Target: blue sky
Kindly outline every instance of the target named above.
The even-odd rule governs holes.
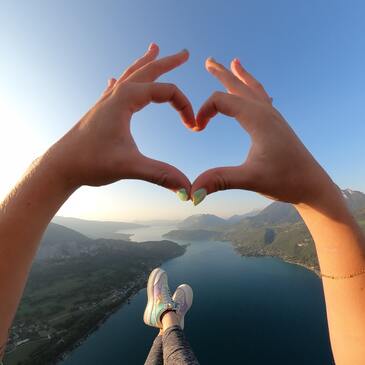
[[[163,56],[187,47],[191,56],[187,64],[161,78],[176,83],[188,95],[196,112],[204,100],[214,91],[223,88],[203,68],[205,57],[212,56],[226,64],[236,56],[263,83],[279,109],[315,156],[340,186],[365,191],[364,139],[365,135],[364,87],[365,83],[365,4],[361,1],[319,0],[291,1],[168,1],[109,1],[101,2],[79,1],[2,1],[0,16],[0,157],[1,168],[0,195],[4,195],[28,164],[67,131],[83,115],[99,96],[109,77],[116,77],[137,57],[143,53],[150,42],[158,42]],[[249,138],[233,119],[218,116],[203,133],[192,133],[184,128],[175,112],[167,105],[152,105],[134,116],[132,127],[133,134],[141,151],[151,157],[166,161],[177,166],[192,180],[202,171],[210,167],[242,163],[249,148]],[[178,201],[174,194],[159,187],[138,181],[122,181],[103,188],[81,188],[61,209],[60,214],[87,218],[128,220],[158,218],[183,218],[189,214],[210,213],[226,216],[265,206],[269,201],[251,192],[227,191],[212,195],[198,207]]]

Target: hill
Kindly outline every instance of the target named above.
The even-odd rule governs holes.
[[[274,202],[253,217],[248,218],[233,226],[225,231],[223,238],[232,241],[238,252],[243,255],[266,256],[275,256],[283,258],[284,260],[301,264],[315,270],[319,269],[317,257],[314,242],[306,226],[294,207],[290,203]],[[350,209],[361,226],[365,229],[365,196],[362,192],[345,189],[342,192]]]
[[[306,226],[295,208],[290,203],[274,202],[256,214],[245,216],[234,216],[227,220],[209,214],[190,216],[178,225],[185,228],[168,232],[164,237],[171,239],[184,240],[227,240],[231,241],[239,253],[246,256],[276,256],[288,261],[304,265],[314,270],[318,270],[318,262],[313,240]],[[350,209],[365,231],[365,196],[362,192],[345,189],[342,193]]]
[[[92,241],[87,237],[76,231],[55,223],[50,223],[47,228],[42,238],[35,260],[41,260],[46,259],[66,257],[80,254],[82,252],[87,251]]]
[[[42,240],[42,245],[38,253],[38,260],[33,263],[29,278],[10,333],[5,364],[41,365],[56,363],[62,353],[71,349],[83,338],[96,329],[108,316],[142,288],[146,286],[148,276],[152,269],[159,266],[165,261],[184,254],[186,248],[168,240],[158,241],[137,242],[108,239],[91,240],[80,233],[51,222]],[[28,353],[16,344],[24,340],[34,345]]]
[[[178,228],[181,229],[189,229],[187,230],[202,229],[207,230],[212,229],[216,229],[223,226],[227,225],[227,221],[226,220],[215,215],[209,214],[196,214],[198,215],[193,215],[188,217],[178,224]]]

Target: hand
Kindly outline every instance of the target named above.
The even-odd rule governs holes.
[[[252,143],[246,161],[239,166],[214,168],[206,171],[199,176],[192,185],[192,198],[195,205],[200,203],[206,195],[220,190],[233,189],[244,189],[254,191],[273,199],[293,203],[309,203],[317,198],[329,184],[333,184],[329,177],[305,147],[281,115],[272,105],[272,100],[258,81],[243,68],[238,59],[232,61],[230,71],[210,57],[206,62],[206,69],[221,82],[229,93],[215,92],[201,107],[196,117],[197,126],[193,130],[203,130],[211,119],[219,112],[235,118],[250,135]]]
[[[161,103],[168,102],[178,111],[184,124],[190,128],[195,127],[195,119],[191,104],[185,95],[173,84],[153,82],[160,76],[186,62],[189,56],[188,52],[184,50],[174,55],[156,60],[159,50],[157,45],[152,44],[146,53],[124,72],[118,80],[111,79],[107,88],[100,99],[72,129],[45,154],[66,181],[76,187],[83,185],[99,186],[111,183],[121,179],[137,179],[149,181],[175,191],[185,189],[187,201],[191,185],[187,177],[180,171],[169,164],[146,157],[139,150],[133,139],[130,129],[130,121],[133,114],[143,108],[151,102]]]

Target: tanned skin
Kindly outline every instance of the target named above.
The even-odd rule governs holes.
[[[339,189],[302,143],[281,115],[272,105],[272,101],[261,84],[246,71],[237,59],[233,60],[229,70],[211,58],[207,60],[206,67],[226,88],[228,92],[216,92],[203,104],[195,118],[189,99],[174,85],[155,82],[159,76],[179,66],[189,58],[187,50],[158,60],[158,45],[152,44],[146,53],[124,72],[119,79],[111,79],[107,88],[99,100],[68,133],[32,164],[23,177],[0,205],[0,291],[2,295],[0,303],[0,352],[4,353],[8,333],[23,291],[32,262],[45,229],[62,204],[82,185],[101,186],[125,179],[139,179],[158,184],[175,192],[183,188],[191,198],[197,190],[205,189],[209,195],[219,190],[234,189],[251,190],[273,199],[292,203],[303,218],[314,239],[322,273],[339,279],[323,278],[323,283],[332,349],[337,365],[361,365],[365,358],[365,275],[357,274],[365,270],[365,242],[363,234],[348,209]],[[150,159],[140,153],[131,135],[130,122],[132,115],[151,102],[170,102],[179,113],[184,124],[193,131],[201,131],[218,112],[235,118],[251,137],[252,145],[245,162],[241,166],[214,168],[201,174],[192,185],[184,174],[174,167],[163,162]]]

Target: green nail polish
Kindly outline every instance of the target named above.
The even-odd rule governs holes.
[[[181,201],[188,201],[189,199],[187,192],[185,188],[181,188],[183,189],[179,189],[176,193],[178,197]]]
[[[207,193],[206,189],[202,188],[198,190],[197,189],[193,195],[192,199],[195,206],[202,202],[206,196],[207,194]]]

